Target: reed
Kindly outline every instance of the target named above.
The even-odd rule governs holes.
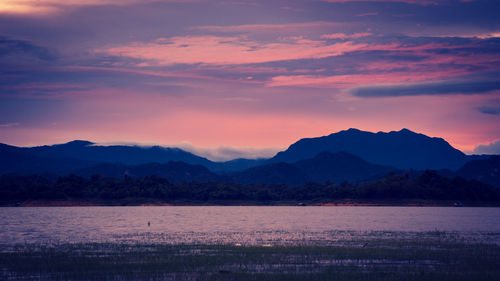
[[[0,280],[385,280],[413,280],[417,281],[438,280],[500,280],[500,246],[495,243],[486,243],[446,233],[432,233],[422,234],[436,239],[420,239],[418,234],[413,238],[383,238],[379,232],[370,239],[351,239],[346,243],[340,243],[336,245],[288,245],[284,246],[238,245],[205,244],[201,245],[149,243],[145,242],[129,243],[90,243],[45,245],[29,244],[6,247],[0,253]]]

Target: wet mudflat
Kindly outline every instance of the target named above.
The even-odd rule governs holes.
[[[500,280],[500,246],[498,242],[499,233],[484,233],[479,236],[464,236],[457,233],[436,231],[426,232],[351,232],[334,240],[313,241],[306,239],[287,242],[279,241],[263,244],[184,244],[150,243],[146,240],[115,243],[18,244],[3,248],[0,254],[0,280],[7,280]]]

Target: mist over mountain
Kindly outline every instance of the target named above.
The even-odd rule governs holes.
[[[333,153],[343,151],[353,154],[369,162],[404,169],[448,169],[455,170],[462,166],[468,159],[466,155],[460,151],[454,148],[444,140],[440,138],[432,138],[425,135],[416,133],[406,129],[399,131],[373,133],[354,129],[350,129],[322,137],[312,138],[304,138],[291,145],[287,150],[280,152],[268,161],[273,162],[293,162],[309,158],[323,151],[327,151]]]

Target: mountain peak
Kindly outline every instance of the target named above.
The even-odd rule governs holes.
[[[354,134],[359,133],[363,133],[364,131],[354,128],[349,128],[349,129],[337,132],[338,133],[334,133],[331,135],[342,133]]]
[[[323,137],[326,138],[336,135],[347,135],[345,136],[357,135],[365,133],[370,133],[354,128],[350,128],[346,130],[343,130],[336,132],[329,134],[331,135],[325,136]],[[311,138],[314,139],[316,138]]]
[[[382,132],[375,133],[352,128],[347,130],[337,132],[323,137],[303,139],[291,145],[286,151],[279,153],[269,161],[276,162],[282,161],[291,163],[313,157],[324,150],[333,153],[344,151],[359,157],[364,160],[372,163],[404,169],[457,169],[466,162],[466,156],[462,152],[454,148],[442,139],[429,137],[423,134],[416,133],[406,128],[401,129],[400,131]]]
[[[83,140],[74,140],[61,145],[72,146],[89,146],[95,144],[89,141]]]
[[[359,132],[362,131],[356,128],[349,128],[349,129],[345,131],[350,132]]]
[[[406,128],[401,129],[399,132],[402,133],[409,133],[416,134],[414,132]]]

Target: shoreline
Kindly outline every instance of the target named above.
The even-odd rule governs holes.
[[[307,201],[206,201],[165,201],[137,198],[139,199],[109,200],[110,201],[101,200],[79,200],[75,199],[61,200],[36,200],[14,201],[0,202],[0,207],[75,207],[134,206],[258,206],[294,206],[343,207],[440,207],[500,207],[500,202],[466,201],[438,200],[393,200],[375,201],[351,200],[347,199],[343,200]]]

